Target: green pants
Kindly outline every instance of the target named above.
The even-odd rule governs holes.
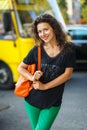
[[[60,109],[60,107],[53,107],[45,109],[40,109],[31,105],[27,102],[25,100],[24,104],[25,103],[26,110],[31,124],[32,130],[50,130],[51,127]]]

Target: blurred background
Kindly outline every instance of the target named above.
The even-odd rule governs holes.
[[[65,21],[66,24],[87,24],[87,1],[85,0],[57,0],[58,3],[61,11],[63,15],[63,17]]]

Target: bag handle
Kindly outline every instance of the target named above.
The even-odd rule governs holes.
[[[38,70],[41,70],[41,47],[39,42],[38,45]]]

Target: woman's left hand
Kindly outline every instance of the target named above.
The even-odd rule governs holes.
[[[34,81],[33,84],[33,88],[36,89],[41,90],[45,90],[45,84],[41,83],[43,82],[38,81]]]

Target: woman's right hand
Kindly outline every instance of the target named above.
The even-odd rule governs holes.
[[[43,72],[38,70],[39,71],[36,71],[32,77],[32,81],[39,80],[40,78],[43,74]]]

